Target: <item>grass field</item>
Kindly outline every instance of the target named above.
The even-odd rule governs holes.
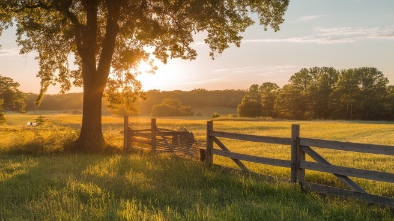
[[[126,155],[117,154],[87,155],[74,155],[61,153],[63,146],[77,137],[81,119],[81,115],[55,114],[45,113],[46,125],[34,128],[25,128],[26,121],[35,121],[39,114],[6,114],[8,124],[0,126],[0,220],[394,220],[393,210],[353,200],[346,200],[309,193],[302,193],[296,185],[283,182],[268,183],[257,178],[236,172],[226,172],[217,167],[206,169],[199,161],[188,160],[169,154],[152,155],[143,153]],[[289,121],[249,121],[219,120],[214,122],[214,129],[222,131],[282,137],[290,137],[290,125],[296,123],[301,125],[301,137],[368,143],[394,145],[394,124],[389,122]],[[324,150],[316,150],[333,164],[389,172],[394,174],[394,158],[381,155],[348,153],[343,151]],[[259,144],[222,139],[229,149],[236,152],[281,159],[290,159],[290,150],[288,146]],[[158,127],[173,129],[179,127],[185,127],[194,134],[197,139],[204,140],[206,119],[192,117],[188,118],[157,119]],[[108,143],[120,150],[122,145],[122,118],[107,116],[103,118],[103,129]],[[359,184],[369,192],[387,196],[394,197],[394,184],[356,179]],[[282,178],[290,178],[289,169],[245,163],[254,172]],[[307,171],[306,179],[310,181],[342,187],[334,176]],[[149,128],[150,118],[130,118],[130,127],[137,128]],[[232,161],[221,157],[214,157],[214,164],[236,168]]]

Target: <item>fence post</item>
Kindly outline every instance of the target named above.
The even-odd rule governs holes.
[[[300,167],[300,163],[301,161],[305,161],[305,153],[302,149],[300,145],[300,139],[298,136],[297,153],[297,161],[296,165],[297,175],[298,182],[301,186],[301,189],[305,181],[305,169],[301,168]]]
[[[128,145],[129,141],[128,134],[129,133],[128,128],[128,124],[129,116],[125,114],[124,117],[124,139],[123,152],[124,152],[128,151]]]
[[[300,147],[299,133],[300,131],[300,125],[293,124],[292,126],[291,139],[292,137],[291,152],[291,182],[296,183],[297,181],[297,177],[299,166],[297,152]]]
[[[206,161],[205,161],[207,166],[209,166],[213,165],[213,154],[212,156],[213,141],[210,136],[210,131],[214,130],[213,129],[213,121],[207,121],[206,141]]]
[[[151,147],[152,149],[151,148],[152,153],[155,153],[156,151],[156,118],[152,118],[151,121]]]

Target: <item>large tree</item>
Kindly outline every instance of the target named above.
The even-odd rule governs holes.
[[[101,104],[103,94],[110,72],[126,72],[138,65],[141,60],[148,60],[150,56],[146,49],[151,48],[151,55],[164,62],[169,58],[195,59],[197,53],[191,46],[193,42],[193,34],[199,32],[206,32],[205,43],[209,45],[212,57],[223,52],[232,43],[239,47],[242,38],[239,34],[254,22],[250,17],[251,13],[255,13],[259,15],[260,22],[264,27],[271,26],[275,31],[279,30],[279,25],[284,21],[283,16],[290,0],[131,0],[2,0],[0,4],[0,29],[15,23],[17,27],[18,42],[22,47],[21,53],[37,51],[40,68],[38,75],[41,79],[41,95],[45,93],[49,85],[55,82],[60,83],[62,92],[69,90],[72,84],[83,86],[84,93],[82,126],[79,138],[77,142],[79,150],[86,151],[97,151],[104,143],[101,121]],[[77,70],[70,70],[69,61],[70,56],[74,57]]]

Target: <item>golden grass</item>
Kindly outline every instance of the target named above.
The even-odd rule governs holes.
[[[394,124],[390,122],[324,121],[278,121],[274,120],[256,121],[241,121],[237,118],[237,121],[227,120],[214,121],[214,130],[247,134],[282,137],[291,137],[291,124],[299,124],[301,128],[300,136],[303,137],[371,144],[394,145]],[[13,114],[6,116],[8,124],[0,126],[0,134],[2,138],[0,149],[16,141],[23,143],[22,137],[34,137],[38,132],[44,138],[50,135],[45,135],[46,129],[51,130],[51,127],[70,127],[76,129],[80,128],[81,116],[68,114],[54,114],[44,115],[48,122],[45,127],[32,129],[25,126],[27,121],[33,121],[40,115],[28,114],[24,115]],[[394,156],[390,156],[339,151],[317,148],[313,148],[331,163],[335,165],[394,173]],[[241,153],[278,159],[290,160],[290,147],[286,145],[276,145],[260,143],[239,141],[227,139],[220,139],[231,151]],[[157,125],[161,128],[173,129],[184,127],[193,132],[197,140],[204,141],[206,136],[206,121],[199,118],[175,118],[157,118]],[[103,116],[103,128],[105,137],[108,143],[119,148],[123,145],[122,135],[123,127],[123,117]],[[361,179],[354,179],[369,192],[394,197],[394,187],[392,183],[377,182]],[[285,178],[290,178],[290,169],[245,162],[250,171]],[[319,172],[307,171],[306,176],[307,181],[333,185],[340,187],[344,187],[333,175]],[[128,125],[134,129],[145,129],[150,127],[150,118],[140,117],[131,117]],[[229,167],[238,168],[231,160],[226,158],[215,156],[213,163]],[[313,161],[309,156],[307,160]]]
[[[46,125],[34,128],[26,128],[25,123],[36,119],[39,114],[6,114],[8,124],[0,126],[0,220],[163,220],[393,220],[392,210],[376,206],[368,206],[357,201],[321,197],[314,194],[304,194],[294,185],[283,182],[269,183],[238,173],[225,173],[217,168],[207,169],[196,161],[185,160],[171,155],[58,155],[54,154],[42,156],[26,155],[26,149],[22,149],[22,154],[3,154],[4,150],[11,147],[37,148],[41,151],[49,151],[63,133],[65,140],[77,136],[81,120],[81,115],[59,114],[45,114]],[[393,145],[394,125],[390,122],[301,121],[237,121],[214,121],[214,129],[221,131],[281,137],[290,137],[291,124],[301,124],[301,137],[390,145]],[[332,164],[394,173],[394,158],[389,156],[355,153],[322,149],[315,149]],[[285,145],[276,145],[221,139],[230,150],[236,152],[279,159],[290,159],[290,147]],[[157,123],[160,128],[174,129],[178,127],[185,127],[194,134],[197,139],[204,140],[206,135],[206,119],[192,118],[158,118]],[[123,117],[103,116],[104,134],[108,143],[120,148],[122,144]],[[394,187],[392,183],[377,182],[361,179],[354,180],[370,193],[394,197]],[[289,179],[290,169],[245,162],[248,168],[254,172]],[[344,186],[332,175],[307,170],[306,177],[308,181],[341,187]],[[130,119],[130,126],[136,129],[150,128],[150,118],[134,117]],[[230,159],[214,156],[215,164],[237,168]]]

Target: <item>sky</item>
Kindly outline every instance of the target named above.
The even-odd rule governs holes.
[[[232,45],[219,56],[212,60],[209,56],[209,47],[203,44],[204,33],[200,33],[195,36],[195,42],[193,46],[198,52],[197,59],[192,61],[176,59],[171,60],[165,65],[160,62],[156,62],[159,69],[155,74],[144,74],[137,77],[142,82],[144,90],[158,89],[163,91],[178,90],[183,90],[187,91],[199,88],[210,90],[237,89],[247,89],[253,84],[261,84],[265,82],[272,82],[282,86],[288,83],[289,77],[303,68],[318,67],[332,67],[339,70],[343,69],[365,67],[375,67],[383,73],[394,86],[394,0],[291,0],[284,17],[285,21],[280,27],[280,31],[275,32],[270,28],[266,31],[257,23],[250,27],[242,34],[243,39],[239,48]],[[38,62],[34,59],[37,54],[19,55],[19,49],[15,41],[15,29],[8,29],[0,37],[0,75],[10,77],[20,84],[20,90],[27,92],[39,93],[40,79],[36,77],[38,70]],[[56,86],[51,86],[47,93],[56,94],[61,90]],[[81,92],[82,88],[73,88],[71,92]]]

